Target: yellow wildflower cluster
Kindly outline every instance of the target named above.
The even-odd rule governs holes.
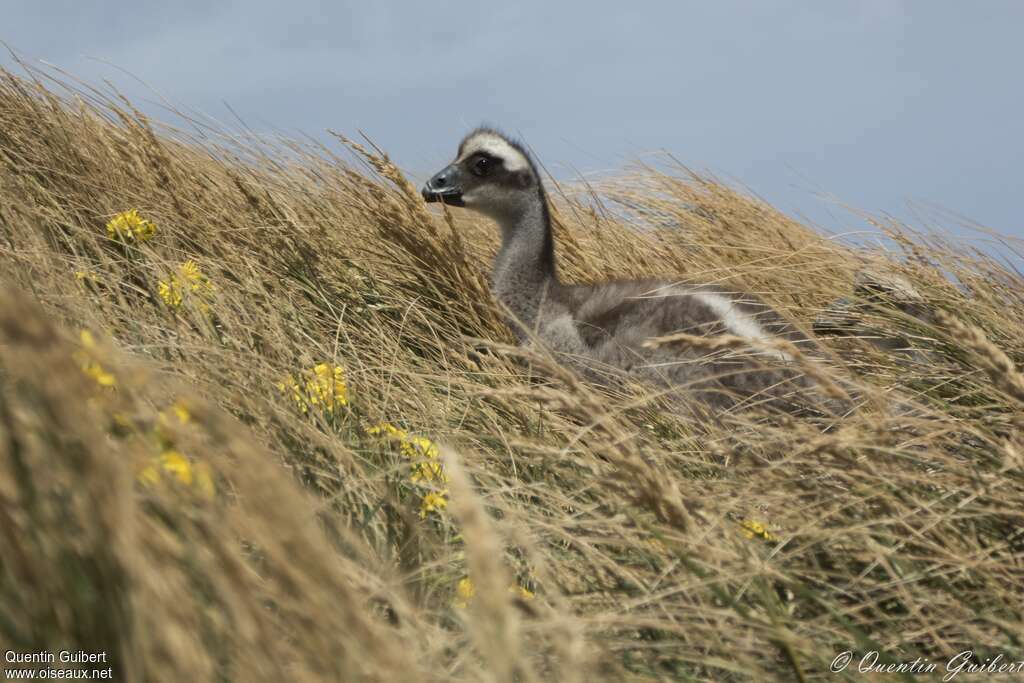
[[[191,422],[191,414],[186,403],[180,399],[159,414],[156,428],[154,434],[162,451],[138,474],[138,480],[148,487],[161,483],[165,476],[187,487],[193,487],[206,498],[212,499],[215,493],[215,487],[210,469],[205,463],[193,462],[175,448],[173,427],[186,425]]]
[[[202,272],[194,261],[188,260],[181,264],[177,273],[172,274],[167,281],[162,280],[158,282],[158,291],[159,295],[166,305],[175,309],[179,308],[187,296],[197,298],[199,310],[205,313],[209,308],[207,301],[214,290],[214,286],[207,276]]]
[[[471,603],[475,595],[475,586],[470,578],[465,577],[458,582],[456,589],[456,596],[453,603],[457,608],[464,609]],[[529,601],[535,599],[535,594],[528,589],[514,582],[508,588],[508,592],[525,601]]]
[[[184,401],[178,400],[170,407],[170,412],[178,421],[178,423],[183,425],[189,423],[191,420],[191,414],[186,403]],[[167,414],[166,412],[161,414],[161,419],[168,420]]]
[[[309,370],[304,371],[300,377],[301,385],[291,374],[277,386],[282,393],[289,393],[303,413],[308,412],[310,406],[321,407],[326,413],[333,413],[336,406],[346,406],[348,402],[348,395],[343,367],[321,362]]]
[[[156,224],[141,217],[135,208],[117,215],[106,224],[106,228],[109,238],[126,242],[135,241],[146,241],[156,233]]]
[[[153,486],[162,482],[164,476],[168,476],[182,485],[190,487],[194,486],[196,490],[206,498],[213,498],[215,490],[212,476],[208,467],[203,463],[193,463],[177,450],[170,449],[164,451],[142,470],[138,475],[139,481],[147,486]]]
[[[80,331],[81,350],[75,353],[75,358],[84,373],[91,378],[99,385],[103,387],[116,387],[116,377],[106,370],[95,358],[96,343],[92,333],[88,330],[84,329]]]
[[[191,414],[186,403],[180,399],[159,414],[155,428],[150,433],[159,455],[153,458],[137,475],[139,482],[148,486],[159,484],[165,476],[194,488],[206,498],[213,498],[215,491],[214,483],[209,467],[202,463],[193,463],[175,448],[175,435],[172,429],[174,425],[187,425],[191,420]],[[116,387],[116,378],[94,358],[97,346],[95,339],[89,330],[81,330],[80,337],[82,348],[74,354],[84,373],[104,387]],[[116,411],[111,417],[118,427],[129,428],[132,423],[131,417]]]
[[[159,413],[158,418],[157,434],[162,440],[169,441],[173,439],[171,434],[167,429],[173,426],[182,426],[191,423],[191,413],[186,402],[180,399],[174,402],[170,407]]]
[[[774,541],[778,538],[769,532],[766,525],[758,520],[750,519],[740,521],[741,531],[745,538],[751,540],[755,538],[760,538],[766,541]]]
[[[410,436],[408,432],[389,423],[383,422],[366,430],[370,434],[398,442],[401,454],[410,459],[419,459],[423,461],[411,463],[412,480],[417,483],[438,481],[445,484],[448,479],[439,460],[439,452],[437,447],[430,439],[420,436]]]
[[[411,480],[414,484],[430,486],[441,485],[449,481],[443,466],[439,459],[439,449],[430,439],[420,436],[412,436],[405,430],[397,427],[390,423],[384,422],[366,429],[369,434],[397,442],[401,454],[411,460]],[[431,512],[440,512],[447,507],[448,489],[428,491],[422,498],[420,508],[420,515],[423,519]]]

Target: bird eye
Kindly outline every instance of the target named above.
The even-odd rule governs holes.
[[[486,157],[479,157],[473,166],[473,173],[478,176],[482,176],[486,175],[490,167],[490,160]]]

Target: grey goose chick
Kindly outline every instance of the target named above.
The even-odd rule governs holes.
[[[744,352],[709,352],[705,349],[675,345],[646,348],[643,343],[649,339],[678,332],[704,336],[728,334],[757,340],[782,339],[813,348],[811,340],[756,297],[715,286],[653,280],[613,281],[582,285],[565,284],[558,279],[548,200],[536,166],[523,146],[491,128],[479,128],[463,138],[454,161],[431,178],[421,191],[425,200],[473,210],[493,219],[501,230],[501,245],[493,266],[492,293],[509,315],[509,323],[522,345],[535,338],[591,380],[607,383],[624,374],[671,390],[686,404],[716,411],[754,404],[788,412],[818,411],[826,404],[812,381],[787,361],[787,353],[751,348]]]

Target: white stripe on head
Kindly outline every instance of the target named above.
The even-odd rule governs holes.
[[[502,160],[506,169],[515,172],[529,169],[529,162],[523,154],[499,135],[488,132],[481,132],[472,136],[465,144],[462,155],[459,162],[478,152],[483,152]]]

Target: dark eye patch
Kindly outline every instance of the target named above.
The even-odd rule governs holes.
[[[478,152],[470,159],[469,166],[472,172],[476,175],[482,177],[487,175],[500,166],[502,162],[501,158],[482,152]]]

